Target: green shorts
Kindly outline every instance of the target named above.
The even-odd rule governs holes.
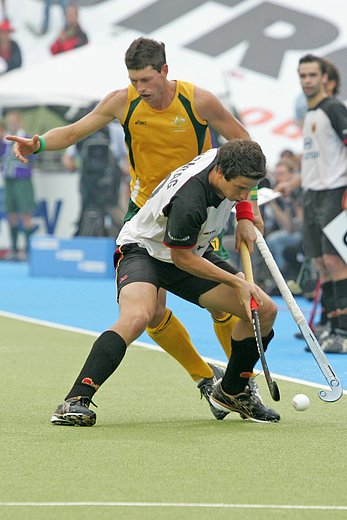
[[[27,178],[25,179],[5,179],[4,191],[5,199],[5,209],[6,213],[32,213],[36,208],[33,189],[32,180]]]

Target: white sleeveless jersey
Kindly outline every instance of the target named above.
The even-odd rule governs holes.
[[[305,117],[303,127],[304,149],[301,165],[301,170],[302,186],[304,190],[310,189],[316,191],[333,189],[342,187],[347,185],[347,110],[345,105],[337,99],[333,97],[327,97],[318,106],[308,111]]]
[[[171,173],[155,190],[145,204],[134,217],[123,226],[116,241],[118,246],[130,243],[135,243],[145,248],[150,255],[159,260],[172,263],[170,248],[186,248],[191,249],[200,256],[204,254],[211,240],[220,234],[226,226],[231,210],[237,202],[226,199],[220,199],[208,181],[208,174],[216,163],[217,149],[211,149],[203,154],[196,157],[190,162]],[[179,212],[174,210],[175,205],[180,208]],[[173,226],[168,225],[168,220],[173,221]],[[172,237],[172,229],[176,230]],[[173,208],[170,216],[171,207]]]

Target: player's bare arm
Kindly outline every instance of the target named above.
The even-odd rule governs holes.
[[[290,180],[281,182],[276,185],[275,190],[280,191],[283,196],[287,196],[291,194],[293,191],[301,187],[301,176],[298,172],[298,174],[293,174],[292,178]]]
[[[206,120],[219,134],[227,140],[231,140],[236,138],[245,139],[251,139],[250,136],[245,128],[218,99],[214,94],[198,87],[195,87],[195,106],[198,114],[201,118]]]
[[[235,250],[240,252],[240,245],[242,241],[245,242],[250,253],[253,254],[254,250],[254,243],[257,237],[255,232],[254,225],[252,221],[247,219],[240,219],[237,223],[235,230]]]
[[[250,301],[252,296],[260,306],[262,302],[261,296],[258,287],[254,284],[247,282],[241,277],[230,273],[213,264],[206,259],[196,254],[190,249],[177,249],[173,248],[170,250],[172,260],[177,267],[189,273],[202,278],[215,281],[227,285],[237,291],[238,297],[236,299],[241,305],[247,317],[251,320],[250,305]]]
[[[48,151],[64,149],[92,134],[105,126],[114,119],[121,119],[125,109],[127,97],[127,88],[109,93],[94,109],[81,119],[71,124],[49,130],[43,136],[45,143],[45,149]],[[17,159],[25,163],[28,162],[27,156],[31,155],[38,150],[40,146],[40,141],[37,133],[31,138],[24,138],[16,136],[6,136],[7,139],[15,142],[13,152]]]

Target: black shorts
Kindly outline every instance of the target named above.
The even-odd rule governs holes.
[[[320,257],[324,254],[335,255],[339,254],[324,233],[323,228],[342,212],[341,203],[345,187],[335,189],[318,191],[309,190],[303,193],[303,212],[304,217],[303,226],[303,247],[306,258],[315,258]]]
[[[114,254],[114,264],[116,271],[116,280],[118,292],[118,297],[121,290],[125,285],[136,282],[145,282],[153,284],[157,289],[162,288],[192,303],[199,305],[198,301],[200,296],[220,284],[217,282],[204,279],[190,274],[176,267],[174,264],[158,260],[150,256],[145,248],[140,247],[136,244],[127,244],[120,247]],[[210,248],[203,257],[224,270],[234,274],[238,271],[227,261],[223,260],[216,255]]]

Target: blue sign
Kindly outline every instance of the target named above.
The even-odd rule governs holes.
[[[29,271],[32,276],[80,277],[95,278],[113,278],[115,273],[113,263],[113,256],[115,249],[115,242],[113,238],[95,237],[76,237],[69,239],[62,239],[50,236],[41,236],[37,237],[32,237],[30,243],[30,256]]]

